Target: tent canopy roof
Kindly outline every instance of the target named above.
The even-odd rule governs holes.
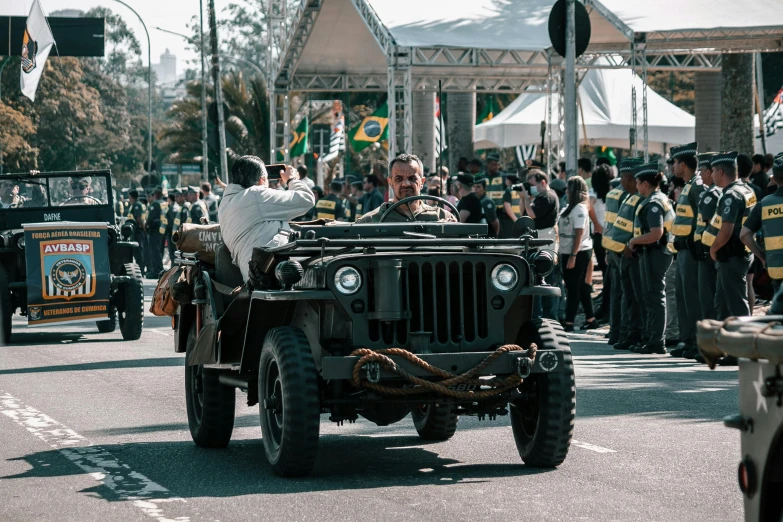
[[[629,148],[629,133],[633,112],[630,93],[633,86],[640,93],[643,86],[642,79],[629,70],[592,69],[586,73],[578,89],[578,128],[580,141],[585,144],[614,146]],[[540,143],[540,124],[547,119],[547,94],[530,92],[520,95],[510,105],[491,120],[476,126],[474,144],[477,149],[498,147],[503,148]],[[695,118],[648,88],[648,127],[650,150],[654,152],[664,152],[665,146],[686,143],[694,140],[695,130]],[[549,123],[555,142],[560,138],[556,123],[558,97],[552,97],[552,115]],[[641,107],[637,105],[637,122],[642,120]],[[640,129],[638,140],[641,146],[642,137]]]
[[[300,17],[293,28],[275,74],[277,82],[287,83],[296,75],[386,75],[388,70],[387,45],[409,52],[414,75],[438,77],[462,76],[493,77],[545,76],[548,63],[546,52],[551,47],[548,34],[548,15],[555,0],[303,0],[301,9],[315,14]],[[717,53],[721,50],[783,50],[783,13],[778,0],[605,0],[584,0],[590,12],[592,33],[588,54],[629,53],[631,40],[641,34],[646,35],[648,53],[689,53],[695,50]]]

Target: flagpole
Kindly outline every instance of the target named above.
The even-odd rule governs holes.
[[[0,104],[2,101],[2,73],[6,65],[11,61],[10,57],[3,60],[0,64]],[[0,174],[3,174],[3,151],[0,147]]]
[[[141,23],[145,31],[148,43],[148,172],[152,173],[152,133],[151,129],[152,109],[151,99],[152,87],[151,75],[152,71],[151,64],[151,40],[146,25],[140,15],[129,5],[122,0],[114,0],[123,5],[132,11]]]

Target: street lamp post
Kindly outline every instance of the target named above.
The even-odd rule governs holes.
[[[150,174],[152,171],[152,133],[151,129],[152,109],[151,97],[152,89],[151,44],[150,37],[146,25],[141,17],[132,7],[122,0],[114,0],[123,5],[132,11],[142,24],[146,34],[148,43],[148,167]]]
[[[199,0],[200,12],[200,44],[201,66],[201,82],[202,126],[202,160],[203,180],[207,182],[209,178],[208,171],[208,146],[207,123],[206,88],[205,55],[204,53],[205,46],[203,24],[203,1]]]
[[[201,94],[202,110],[202,133],[203,155],[203,166],[205,181],[207,178],[207,156],[208,152],[206,99],[205,78],[205,63],[203,51],[203,45],[201,49],[202,60],[201,64],[202,68],[202,90]],[[243,58],[220,54],[219,57],[226,60],[241,63],[249,66],[257,72],[260,77],[264,78],[265,76],[263,72],[259,66],[252,62]],[[196,44],[194,39],[186,35],[158,27],[154,28],[160,31],[179,36],[195,46]],[[203,32],[202,34],[202,45],[203,43]]]

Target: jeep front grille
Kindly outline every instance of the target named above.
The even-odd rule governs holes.
[[[369,324],[369,336],[371,341],[391,346],[407,347],[413,336],[429,337],[429,346],[448,345],[465,346],[488,338],[487,268],[483,262],[455,261],[450,262],[417,260],[408,262],[402,272],[402,299],[407,318],[400,321],[386,322],[371,320]],[[374,276],[368,277],[368,294],[374,296]],[[373,311],[374,304],[371,297],[368,310]]]

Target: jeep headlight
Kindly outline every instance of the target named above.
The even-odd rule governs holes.
[[[24,249],[25,247],[25,238],[24,234],[21,234],[17,236],[16,241],[16,246],[20,249]]]
[[[517,285],[518,279],[518,274],[515,268],[509,264],[499,264],[491,271],[491,280],[492,284],[498,291],[505,292],[509,292]]]
[[[348,265],[337,270],[334,277],[334,282],[336,287],[339,292],[345,295],[351,295],[355,293],[360,289],[362,282],[361,273],[355,268]]]

